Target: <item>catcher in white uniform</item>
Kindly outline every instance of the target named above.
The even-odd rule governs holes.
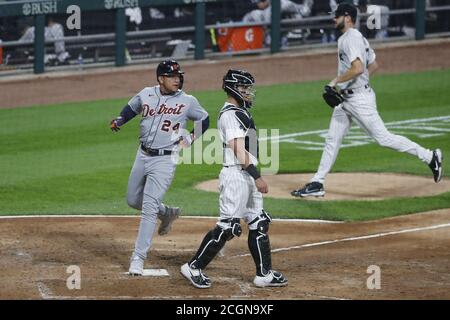
[[[325,196],[325,191],[323,186],[326,176],[330,171],[336,159],[343,139],[348,132],[353,121],[379,144],[386,147],[402,152],[406,152],[418,158],[429,166],[432,171],[436,183],[442,179],[442,153],[440,149],[428,150],[404,137],[390,133],[386,128],[377,110],[375,93],[369,84],[369,74],[373,73],[378,67],[375,54],[368,42],[354,26],[357,16],[357,10],[353,5],[345,3],[339,5],[336,11],[334,20],[336,29],[343,33],[338,42],[338,59],[339,63],[338,76],[325,87],[324,98],[329,105],[334,108],[327,137],[318,170],[310,182],[300,189],[292,191],[291,194],[296,197],[319,196]],[[342,89],[339,93],[336,88],[336,84]]]
[[[224,160],[219,179],[220,185],[220,217],[215,227],[206,234],[197,252],[192,259],[181,267],[181,273],[197,288],[211,288],[211,281],[202,271],[213,259],[224,246],[226,242],[241,235],[242,231],[240,224],[241,217],[249,226],[248,245],[256,267],[256,276],[253,283],[258,287],[277,287],[287,285],[287,279],[279,272],[272,270],[271,261],[271,250],[268,232],[271,216],[263,210],[263,200],[262,193],[268,193],[268,187],[257,169],[258,147],[255,124],[248,110],[251,106],[254,98],[254,77],[246,71],[230,69],[223,79],[223,89],[227,94],[228,98],[219,115],[218,126],[224,150]]]

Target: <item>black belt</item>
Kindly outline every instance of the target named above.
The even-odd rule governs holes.
[[[342,90],[341,93],[346,95],[350,94],[354,94],[355,91],[352,89],[348,89],[346,90]],[[367,84],[363,87],[366,89],[367,89],[371,86],[368,84]],[[355,88],[355,90],[358,89],[360,88]]]
[[[170,150],[155,149],[147,148],[142,144],[141,145],[141,150],[143,150],[147,155],[152,156],[157,156],[170,155],[174,152]]]
[[[222,223],[229,223],[234,221],[232,220],[239,220],[240,222],[240,218],[225,218],[218,220]]]

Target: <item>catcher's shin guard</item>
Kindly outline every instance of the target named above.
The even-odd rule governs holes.
[[[271,249],[270,242],[268,234],[269,225],[271,221],[270,215],[263,210],[263,214],[249,224],[257,223],[257,230],[249,230],[248,242],[248,246],[254,261],[256,268],[256,272],[257,276],[263,276],[267,275],[272,268],[271,261]]]
[[[228,239],[229,235],[227,231],[218,226],[217,225],[214,229],[209,231],[205,236],[197,252],[190,262],[189,261],[189,266],[195,269],[204,269],[214,258],[220,250],[224,247],[225,243]]]

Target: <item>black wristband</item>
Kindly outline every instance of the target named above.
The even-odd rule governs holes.
[[[250,175],[251,176],[256,180],[261,177],[260,173],[259,173],[257,168],[252,164],[251,164],[246,168],[245,169]]]

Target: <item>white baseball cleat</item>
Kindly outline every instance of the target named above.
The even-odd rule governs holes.
[[[279,272],[272,270],[265,276],[255,276],[254,281],[255,286],[258,287],[280,287],[285,286],[288,284],[288,280]]]
[[[158,231],[159,236],[160,235],[165,235],[170,232],[173,223],[181,214],[181,209],[177,207],[169,207],[165,205],[164,205],[166,209],[164,214],[162,215],[158,215],[158,217],[161,221]]]
[[[139,257],[138,256],[133,254],[132,258],[130,262],[129,273],[129,275],[134,276],[142,276],[143,274],[144,264],[144,260]]]

